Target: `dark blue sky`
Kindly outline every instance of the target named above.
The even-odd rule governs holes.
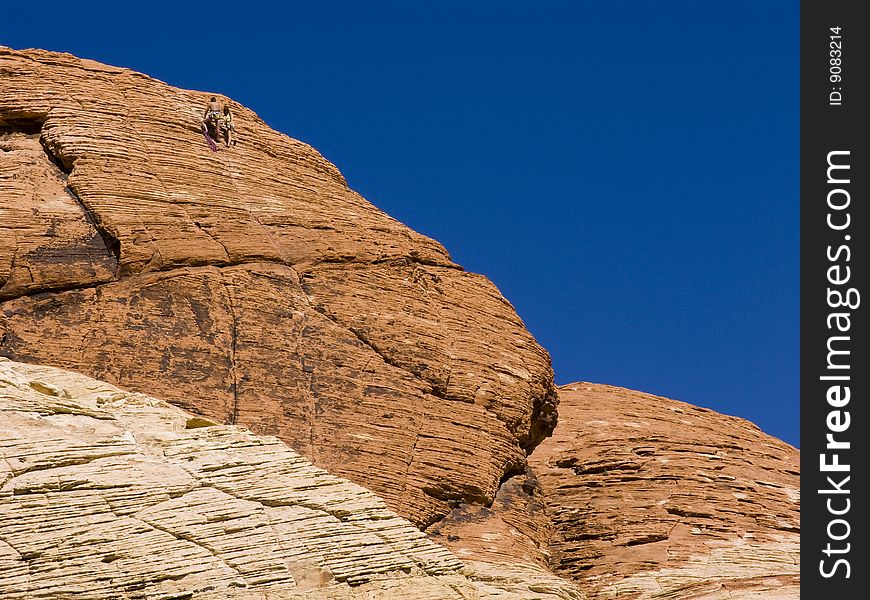
[[[799,194],[798,1],[443,2],[424,8],[408,2],[251,2],[240,3],[42,3],[35,5],[6,2],[0,15],[0,45],[59,50],[142,71],[176,86],[224,93],[254,109],[272,127],[312,144],[343,171],[351,186],[389,214],[444,243],[458,262],[493,279],[552,356],[558,384],[583,380],[619,385],[672,397],[750,419],[775,436],[799,444]]]

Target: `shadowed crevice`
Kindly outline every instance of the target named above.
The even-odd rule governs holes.
[[[48,115],[40,113],[18,112],[4,112],[0,117],[0,135],[12,133],[19,133],[30,136],[40,134],[46,119]]]

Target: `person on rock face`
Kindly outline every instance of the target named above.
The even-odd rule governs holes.
[[[228,148],[231,144],[235,146],[236,142],[235,135],[235,129],[233,117],[229,106],[224,106],[222,118],[223,123],[225,143]]]
[[[214,117],[220,117],[221,113],[221,107],[215,96],[212,96],[209,102],[205,112],[204,117],[207,120]]]
[[[210,124],[213,128],[216,137],[219,137],[221,131],[221,127],[220,123],[222,115],[221,111],[221,107],[215,96],[212,96],[204,113],[203,122],[206,127]]]

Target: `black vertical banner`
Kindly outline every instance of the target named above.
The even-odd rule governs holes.
[[[859,599],[870,597],[869,535],[867,524],[870,447],[867,404],[870,400],[870,368],[867,312],[870,308],[867,243],[870,233],[868,141],[869,101],[866,82],[870,71],[870,22],[859,17],[859,8],[867,9],[866,3],[829,0],[806,0],[801,3],[801,115],[801,505],[801,587],[804,598]]]

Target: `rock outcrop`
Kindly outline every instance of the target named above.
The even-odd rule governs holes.
[[[8,600],[45,598],[138,599],[150,598],[314,600],[390,599],[413,600],[531,599],[550,600],[584,598],[572,585],[541,570],[485,564],[467,566],[387,508],[383,501],[361,487],[319,469],[277,439],[257,436],[239,426],[223,425],[188,414],[161,401],[60,369],[0,360],[0,597]]]
[[[560,418],[553,436],[538,447],[529,461],[538,476],[554,531],[548,547],[555,572],[579,582],[590,598],[746,599],[799,597],[799,452],[788,444],[767,435],[747,421],[669,399],[604,385],[578,383],[560,387]]]
[[[491,282],[456,265],[441,245],[393,220],[350,189],[338,170],[312,148],[270,129],[254,113],[231,100],[240,144],[212,153],[199,126],[208,94],[177,89],[144,75],[63,54],[0,48],[0,355],[30,364],[0,361],[0,597],[355,599],[359,598],[567,599],[598,598],[797,598],[799,532],[798,452],[742,420],[647,394],[582,382],[561,388],[562,414],[554,435],[557,399],[549,358]],[[106,383],[53,368],[76,370]]]
[[[141,74],[54,52],[0,50],[0,356],[75,370],[133,390],[150,393],[212,420],[245,425],[257,433],[277,436],[318,465],[375,491],[395,510],[422,528],[435,523],[461,503],[490,506],[502,482],[525,471],[527,454],[553,429],[556,403],[549,358],[495,287],[485,277],[464,272],[438,243],[403,226],[350,190],[338,170],[310,147],[270,129],[250,110],[222,97],[234,110],[239,145],[212,153],[199,130],[208,94],[177,89]]]

